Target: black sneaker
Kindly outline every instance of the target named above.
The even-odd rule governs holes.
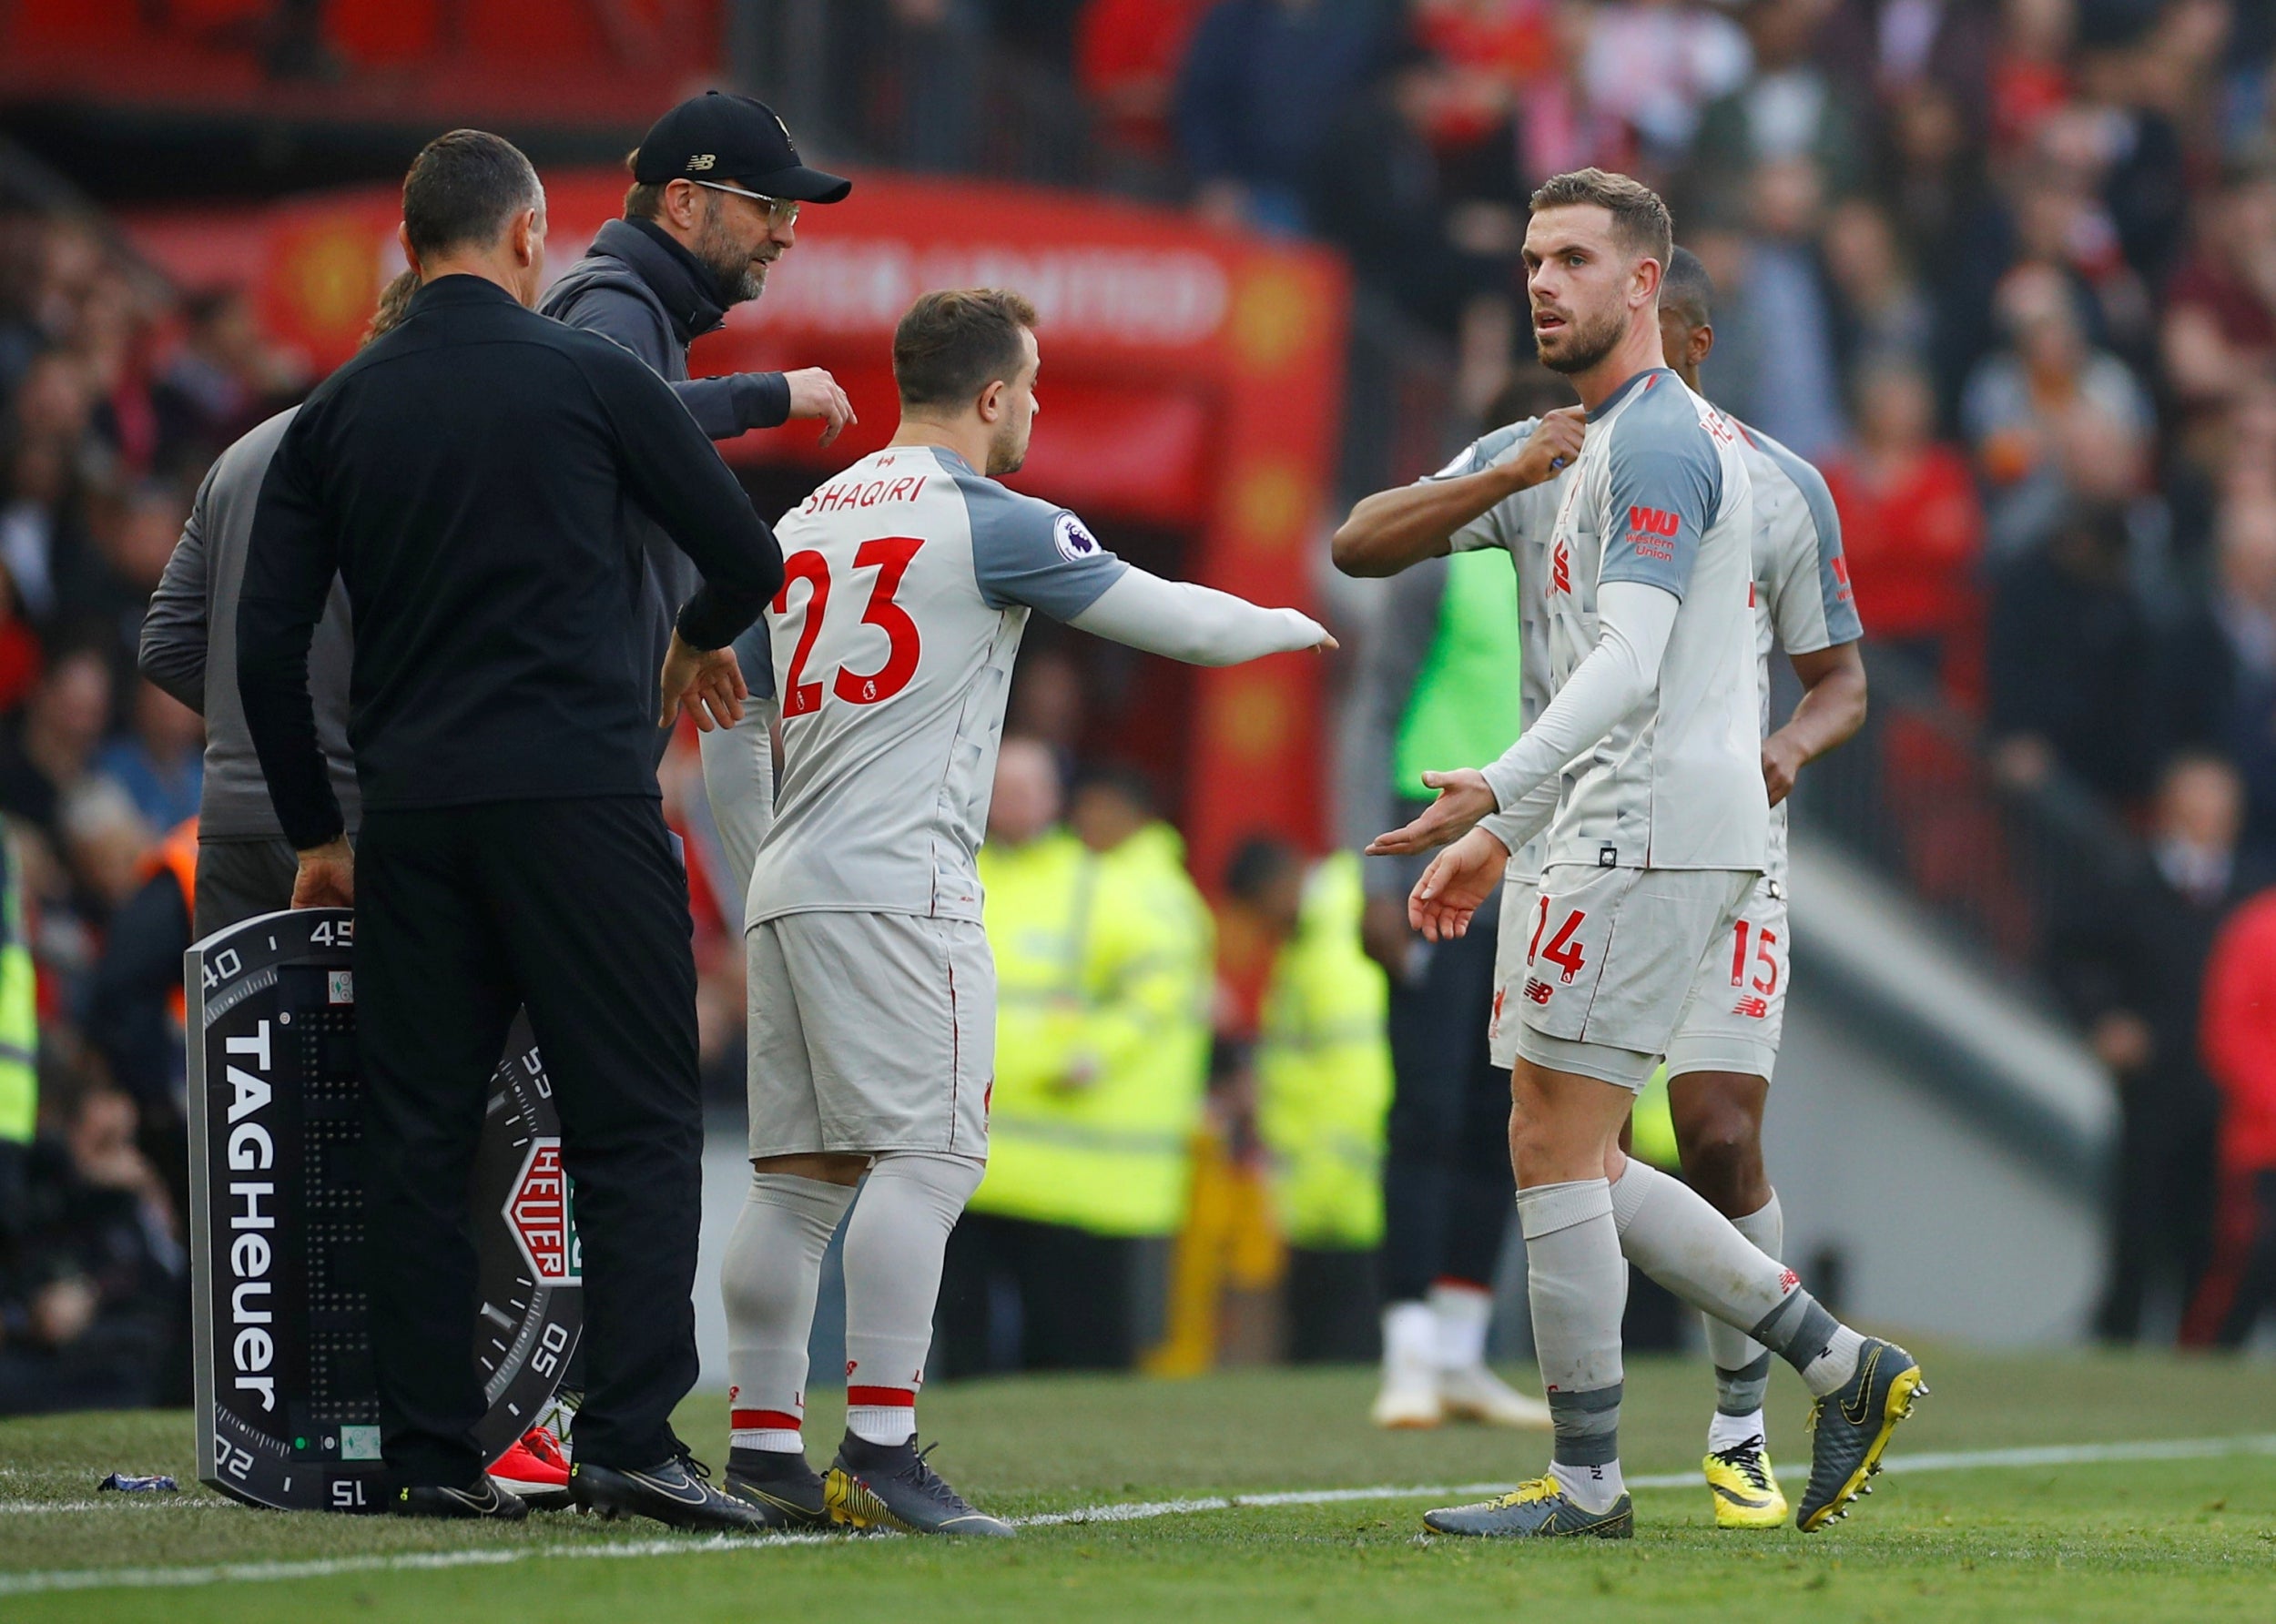
[[[396,1489],[388,1508],[397,1516],[453,1519],[525,1520],[529,1506],[516,1495],[499,1487],[486,1476],[479,1476],[473,1484],[462,1488],[441,1486],[401,1486]]]
[[[758,1533],[773,1528],[757,1507],[721,1492],[708,1482],[708,1469],[691,1457],[674,1457],[645,1470],[617,1469],[577,1460],[571,1468],[570,1489],[577,1507],[612,1520],[629,1516],[647,1517],[673,1528],[731,1533]]]
[[[859,1529],[883,1528],[913,1533],[1010,1538],[1016,1531],[1008,1522],[978,1511],[930,1468],[926,1459],[930,1448],[918,1450],[913,1437],[899,1445],[875,1445],[848,1433],[844,1439],[825,1481],[828,1514],[835,1523]]]
[[[791,1529],[826,1528],[830,1526],[824,1477],[811,1468],[804,1454],[751,1449],[731,1449],[726,1475],[726,1493],[759,1510],[770,1528]]]

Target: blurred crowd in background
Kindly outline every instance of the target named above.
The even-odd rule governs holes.
[[[2260,1266],[2220,1233],[2219,1193],[2276,1175],[2276,1031],[2255,1042],[2249,990],[2276,968],[2276,930],[2221,930],[2276,865],[2276,5],[2209,0],[851,0],[829,90],[872,157],[906,169],[1015,171],[992,86],[1075,112],[1087,183],[1179,202],[1207,224],[1323,239],[1346,253],[1361,288],[1362,340],[1391,330],[1442,369],[1450,409],[1428,449],[1442,453],[1531,370],[1520,252],[1529,188],[1550,174],[1595,163],[1658,185],[1719,286],[1707,392],[1824,468],[1870,639],[1875,695],[1905,695],[1996,797],[2078,799],[2140,858],[2125,879],[2037,904],[2024,966],[2062,998],[2127,1101],[2103,1335],[2137,1336],[2149,1295],[2179,1294],[2188,1340],[2234,1339],[2228,1290]],[[200,719],[135,675],[138,622],[213,456],[314,381],[265,338],[243,289],[166,286],[89,214],[0,213],[0,806],[17,854],[23,937],[37,969],[38,1118],[0,1133],[0,1409],[180,1393],[167,1354],[183,1274],[178,1007],[136,922],[181,906],[168,841],[198,805]],[[1205,1362],[1216,1345],[1178,1306],[1197,1293],[1275,1279],[1285,1238],[1323,1284],[1285,1313],[1298,1346],[1366,1354],[1367,1333],[1306,1317],[1355,1292],[1381,1216],[1338,1190],[1307,1220],[1299,1178],[1193,1186],[1224,1209],[1187,1225],[1184,1193],[1196,1161],[1300,1166],[1301,1150],[1269,1158],[1275,1052],[1336,1046],[1372,971],[1356,952],[1356,893],[1320,855],[1260,844],[1222,874],[1186,877],[1141,780],[1050,752],[1049,805],[1081,784],[1072,834],[1053,809],[1009,849],[1047,838],[1070,874],[1143,837],[1146,884],[1183,885],[1186,983],[1140,990],[1186,1045],[1152,1130],[1176,1166],[1169,1219],[1052,1220],[1071,1233],[1187,1243],[1164,1264],[1075,1250],[1076,1268],[1154,1269],[1165,1313],[1115,1341],[1114,1361]],[[700,782],[687,751],[666,763],[667,805],[694,846],[706,1061],[722,1099],[740,1098],[743,1004],[732,902],[706,884]],[[1355,1119],[1323,1155],[1380,1160],[1380,1019],[1347,1054]],[[1063,661],[1023,681],[1012,726],[1052,743],[1052,685],[1082,680]],[[1032,1361],[981,1315],[959,1345],[981,1368]],[[1887,733],[1857,746],[1898,776],[1924,760]],[[1017,1291],[1020,1245],[963,1262]],[[1053,993],[1077,1006],[1128,986],[1105,970]],[[2209,1019],[2232,1036],[2210,1065],[2199,1034]],[[1935,889],[1934,854],[1912,851],[1915,878]]]

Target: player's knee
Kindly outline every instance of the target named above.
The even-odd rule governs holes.
[[[1725,1213],[1753,1211],[1765,1198],[1759,1125],[1750,1113],[1734,1108],[1703,1112],[1679,1127],[1679,1147],[1685,1177],[1704,1198]]]

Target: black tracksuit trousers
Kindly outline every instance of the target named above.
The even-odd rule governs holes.
[[[1497,910],[1480,909],[1467,936],[1420,949],[1428,955],[1415,984],[1392,986],[1387,1030],[1397,1081],[1387,1120],[1381,1276],[1384,1303],[1423,1301],[1435,1281],[1448,1279],[1490,1286],[1514,1207],[1514,1182],[1508,1152],[1510,1073],[1491,1062],[1488,1030],[1492,1010]]]
[[[559,1111],[582,1247],[586,1390],[575,1433],[578,1459],[616,1467],[653,1467],[678,1449],[668,1418],[698,1374],[691,1294],[697,1254],[702,1134],[693,958],[686,883],[655,799],[631,796],[491,803],[439,809],[368,809],[356,851],[358,1036],[365,1086],[364,1169],[371,1340],[385,1458],[397,1483],[466,1485],[483,1467],[470,1432],[485,1407],[474,1362],[478,1261],[468,1226],[469,1187],[492,1075],[517,1007],[526,1006]]]

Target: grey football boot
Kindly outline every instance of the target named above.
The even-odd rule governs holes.
[[[1867,1336],[1860,1347],[1857,1368],[1848,1384],[1814,1403],[1809,1424],[1813,1438],[1813,1457],[1808,1484],[1796,1508],[1796,1528],[1813,1533],[1846,1516],[1851,1500],[1873,1491],[1868,1479],[1879,1472],[1881,1457],[1898,1423],[1910,1415],[1915,1398],[1929,1392],[1917,1362],[1901,1345]]]
[[[1521,1484],[1517,1489],[1492,1500],[1425,1513],[1425,1527],[1438,1533],[1476,1537],[1632,1538],[1634,1530],[1631,1497],[1624,1490],[1605,1512],[1588,1512],[1567,1497],[1554,1477],[1547,1476]]]
[[[831,1525],[823,1477],[812,1469],[803,1454],[731,1448],[726,1472],[726,1493],[757,1508],[769,1527],[788,1530],[828,1528]]]
[[[913,1437],[899,1445],[877,1445],[848,1433],[825,1479],[828,1510],[833,1522],[858,1529],[889,1528],[911,1533],[987,1538],[1012,1538],[1016,1531],[1010,1523],[977,1510],[930,1467],[926,1458],[931,1446],[920,1451]]]

